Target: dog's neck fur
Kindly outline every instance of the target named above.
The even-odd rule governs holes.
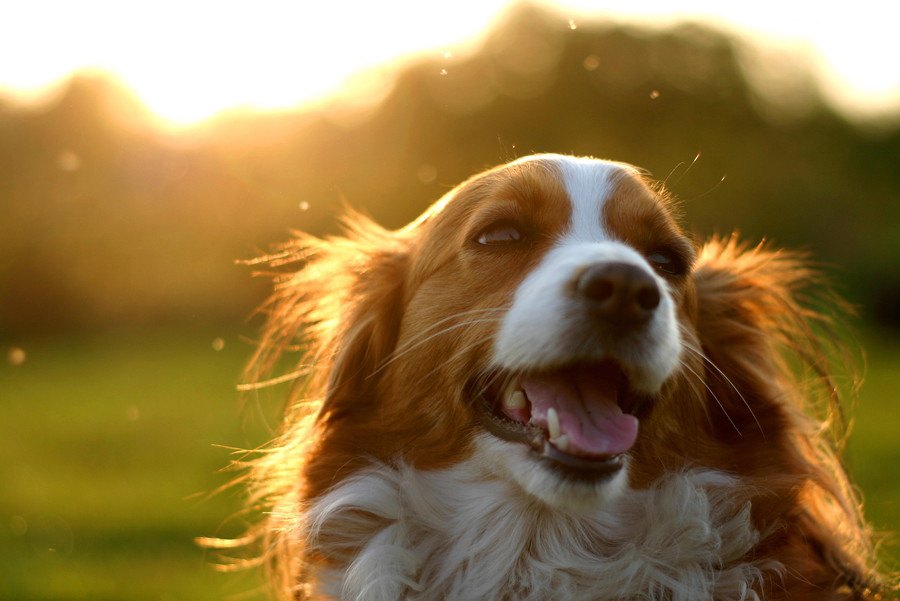
[[[750,518],[750,507],[738,481],[722,473],[706,470],[667,474],[648,490],[630,490],[601,510],[582,516],[549,508],[471,460],[451,468],[422,472],[406,465],[376,465],[352,477],[315,502],[294,532],[315,555],[337,561],[338,567],[312,569],[312,592],[337,599],[379,601],[440,599],[457,601],[636,600],[694,601],[755,600],[763,570],[779,570],[778,564],[756,564],[746,558],[760,538]]]

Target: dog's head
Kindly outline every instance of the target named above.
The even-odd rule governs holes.
[[[679,369],[682,356],[682,323],[689,324],[693,293],[688,276],[695,250],[674,221],[666,200],[647,186],[634,168],[617,163],[557,156],[540,156],[524,159],[482,175],[463,185],[416,227],[417,248],[411,253],[410,278],[406,285],[401,333],[389,362],[400,363],[392,374],[390,396],[414,403],[403,411],[442,411],[448,402],[459,407],[437,436],[456,441],[459,453],[475,452],[485,466],[519,484],[528,493],[552,505],[597,504],[626,483],[629,458],[635,452],[641,417],[648,414],[666,381]]]
[[[709,414],[702,389],[705,369],[697,327],[698,312],[694,274],[695,246],[675,221],[670,200],[629,165],[592,159],[539,154],[487,171],[458,186],[416,221],[398,232],[387,232],[353,217],[351,237],[315,245],[321,256],[283,285],[278,324],[313,324],[322,396],[316,420],[317,443],[305,466],[307,494],[316,496],[371,459],[402,460],[426,469],[473,457],[490,471],[551,506],[570,508],[598,506],[625,486],[630,478],[645,482],[665,469],[687,464],[699,454],[715,454],[713,433],[724,416]],[[746,409],[721,407],[728,420],[743,419]]]

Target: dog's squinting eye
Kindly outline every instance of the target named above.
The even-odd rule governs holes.
[[[671,251],[663,250],[659,250],[649,254],[647,258],[654,268],[663,273],[676,276],[684,275],[685,271],[685,267],[684,263],[678,255]]]
[[[521,229],[512,224],[503,222],[489,227],[481,232],[476,239],[478,244],[487,246],[490,245],[497,245],[521,242],[525,237]]]

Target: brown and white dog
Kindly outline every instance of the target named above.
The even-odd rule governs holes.
[[[720,240],[698,247],[678,227],[668,195],[627,164],[555,155],[529,156],[478,175],[454,189],[411,225],[392,233],[354,215],[346,237],[324,240],[303,236],[266,260],[281,269],[264,336],[251,372],[259,380],[292,348],[306,350],[302,363],[312,372],[294,387],[281,439],[256,462],[252,475],[253,504],[268,509],[259,531],[285,597],[303,599],[463,601],[504,600],[814,600],[877,599],[872,551],[856,498],[817,421],[807,416],[810,405],[832,394],[826,349],[816,323],[828,321],[798,301],[796,292],[815,276],[795,256]]]

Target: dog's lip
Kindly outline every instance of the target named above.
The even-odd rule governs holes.
[[[488,399],[486,394],[481,394],[476,400],[475,404],[476,414],[482,426],[490,433],[502,439],[525,444],[534,450],[542,452],[546,441],[546,433],[543,429],[533,425],[512,420],[498,413],[495,408],[495,404]]]
[[[540,458],[551,461],[554,466],[573,476],[582,478],[586,477],[599,478],[617,473],[625,464],[626,452],[601,458],[592,458],[588,459],[574,456],[560,451],[548,441],[545,445]]]
[[[501,439],[526,445],[536,457],[564,471],[583,477],[599,477],[616,472],[624,465],[625,452],[596,454],[587,456],[562,451],[551,439],[547,429],[533,423],[522,415],[515,420],[501,401],[510,387],[525,377],[521,374],[505,373],[501,370],[496,370],[481,380],[495,383],[472,396],[475,412],[482,427],[491,434]],[[635,416],[646,413],[649,404],[647,398],[632,391],[630,383],[620,367],[608,360],[588,366],[594,369],[611,370],[621,375],[617,385],[620,392],[617,403],[624,413]],[[545,373],[570,369],[576,366],[585,367],[583,363],[540,370]],[[530,411],[530,406],[522,411]]]

